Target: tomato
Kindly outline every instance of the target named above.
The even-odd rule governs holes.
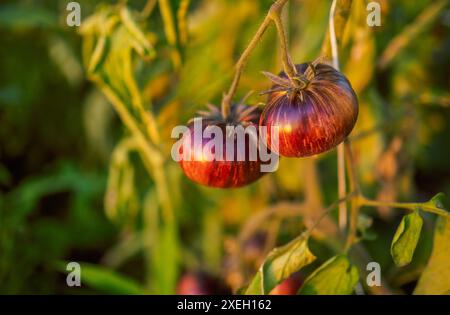
[[[294,274],[289,277],[276,286],[270,293],[270,295],[296,295],[302,283],[301,277],[297,274]]]
[[[195,122],[191,122],[188,126],[188,131],[183,137],[180,153],[183,157],[179,163],[186,176],[196,183],[211,187],[224,188],[230,188],[239,187],[250,184],[265,174],[261,170],[261,162],[258,150],[258,124],[261,111],[257,108],[243,105],[236,105],[231,107],[231,116],[225,119],[217,111],[213,110],[202,117],[202,124],[201,129],[194,129]],[[222,144],[222,152],[215,147],[205,152],[205,147],[211,139],[203,134],[206,128],[214,127],[223,134],[222,139],[217,143]],[[253,127],[255,132],[254,137],[252,137],[247,134],[243,136],[244,141],[239,143],[238,139],[234,133],[226,129],[240,127],[244,128]],[[202,132],[198,135],[200,141],[195,142],[196,133]],[[251,150],[258,152],[252,159]]]
[[[177,285],[176,293],[180,295],[200,295],[223,294],[230,294],[230,290],[218,279],[207,273],[202,271],[198,271],[194,272],[189,272],[184,274],[180,279]]]
[[[352,130],[356,122],[358,114],[358,101],[355,93],[346,77],[340,72],[328,65],[320,63],[316,65],[304,63],[296,66],[297,72],[299,76],[300,86],[295,86],[287,80],[287,76],[283,73],[273,79],[276,83],[269,91],[268,101],[261,116],[260,125],[268,128],[267,146],[273,151],[287,157],[305,157],[321,153],[332,149],[344,140]],[[279,128],[278,147],[274,146],[270,130],[275,127]]]

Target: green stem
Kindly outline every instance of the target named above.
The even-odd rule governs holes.
[[[288,0],[277,0],[271,7],[268,13],[259,27],[257,31],[235,65],[235,74],[233,80],[229,89],[227,93],[223,97],[221,104],[222,117],[228,117],[230,111],[231,101],[235,94],[244,68],[248,59],[262,37],[269,25],[272,20],[272,15],[274,11],[280,12],[281,10]]]
[[[280,10],[275,10],[270,12],[271,18],[276,26],[282,52],[282,60],[284,71],[294,86],[296,86],[299,84],[293,79],[296,75],[296,69],[289,54],[286,37],[282,21],[280,16],[281,14],[281,7]]]
[[[413,211],[418,208],[424,211],[436,214],[450,219],[450,213],[442,209],[431,206],[427,202],[423,203],[412,203],[390,202],[380,201],[368,199],[360,195],[359,197],[359,201],[361,205],[366,206],[378,207],[382,206],[395,208],[406,209]]]
[[[336,39],[336,47],[340,46],[341,39],[345,28],[352,4],[352,0],[337,0],[336,5],[334,9],[334,21],[333,26]],[[322,57],[328,59],[332,58],[332,50],[330,36],[330,30],[328,30],[322,45],[321,53]]]
[[[335,29],[335,15],[337,0],[333,0],[332,4],[330,8],[329,19],[329,40],[330,44],[333,63],[333,67],[337,70],[339,70],[339,65],[338,46]],[[345,153],[344,144],[342,143],[337,146],[337,166],[338,188],[338,197],[341,198],[345,195],[347,190],[346,188],[345,165]],[[338,222],[341,232],[345,232],[347,225],[347,204],[342,202],[339,206]]]
[[[360,187],[355,168],[355,162],[353,158],[353,154],[351,149],[350,142],[346,139],[344,142],[344,146],[348,172],[350,190],[355,191],[358,196],[360,193]],[[357,226],[360,207],[359,200],[358,198],[352,198],[351,203],[350,213],[349,228],[346,244],[346,249],[348,249],[356,242],[357,232]]]
[[[180,45],[184,46],[187,44],[188,40],[187,18],[187,13],[189,8],[190,0],[181,0],[181,1],[177,14],[179,34]]]
[[[143,19],[145,19],[149,17],[153,11],[154,7],[155,8],[157,1],[158,0],[147,0],[147,1],[145,5],[140,14],[140,17]]]
[[[349,200],[355,198],[355,196],[357,196],[356,192],[352,192],[339,199],[330,205],[322,211],[322,213],[309,230],[311,231],[317,227],[317,226],[321,221],[324,218],[335,208],[341,204],[344,203]]]
[[[159,200],[164,211],[164,215],[166,219],[170,220],[174,219],[173,209],[168,191],[168,184],[163,167],[164,159],[159,150],[151,144],[151,143],[139,127],[135,120],[126,107],[114,91],[100,80],[95,80],[103,92],[109,99],[125,125],[135,137],[135,138],[138,143],[138,150],[145,166],[149,174],[153,176],[155,182]]]
[[[159,6],[161,15],[164,25],[164,29],[166,37],[168,42],[172,47],[172,61],[175,69],[179,69],[181,65],[181,56],[179,51],[177,47],[177,41],[176,28],[172,11],[169,0],[159,0]]]

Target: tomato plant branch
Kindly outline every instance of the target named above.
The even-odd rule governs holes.
[[[294,78],[296,75],[296,70],[288,51],[287,41],[282,21],[280,16],[281,12],[277,11],[273,11],[271,14],[271,18],[276,26],[282,52],[282,60],[284,71],[290,80],[293,85],[297,86],[296,80],[295,82]]]
[[[358,178],[357,177],[356,164],[354,160],[353,152],[352,152],[350,140],[348,138],[344,140],[344,146],[345,152],[347,159],[346,158],[348,173],[350,190],[353,191],[357,191],[359,194],[361,190]]]
[[[285,217],[296,216],[301,215],[304,204],[297,202],[278,202],[278,203],[264,210],[257,213],[248,220],[241,230],[240,234],[238,238],[242,242],[252,235],[259,227],[262,223],[266,221],[273,216]]]
[[[309,230],[311,231],[315,229],[320,223],[333,209],[337,207],[341,204],[346,202],[351,199],[358,195],[358,194],[354,191],[350,193],[339,199],[333,203],[323,210],[322,209],[322,213],[319,217],[314,223]]]
[[[330,8],[329,19],[329,30],[330,42],[332,61],[333,67],[338,70],[339,70],[340,66],[339,65],[338,50],[338,46],[335,29],[335,16],[337,0],[333,0],[332,4]]]
[[[330,8],[329,19],[329,37],[331,49],[333,67],[338,71],[340,67],[339,65],[338,46],[335,29],[335,14],[336,10],[337,0],[333,0],[332,4]],[[338,194],[339,198],[343,198],[346,193],[345,161],[345,155],[344,144],[342,143],[337,146],[337,166],[338,188]],[[342,232],[345,231],[347,224],[347,207],[346,203],[341,203],[339,206],[339,212],[338,219],[339,227]]]
[[[272,15],[276,12],[281,12],[281,10],[288,0],[277,0],[271,7],[268,13],[259,27],[257,31],[235,65],[235,74],[233,80],[229,89],[227,93],[223,97],[221,105],[222,115],[226,118],[229,114],[232,99],[235,94],[244,68],[248,59],[262,37],[272,20]]]
[[[147,0],[147,1],[144,7],[140,13],[140,17],[141,19],[145,19],[149,17],[153,11],[154,7],[155,8],[157,1],[158,0]]]
[[[171,6],[169,0],[159,0],[159,5],[160,11],[164,26],[164,30],[167,40],[169,44],[172,48],[171,55],[173,64],[176,70],[181,66],[181,56],[179,51],[177,47],[177,41],[176,28],[173,15]]]
[[[358,196],[361,192],[360,191],[360,187],[355,167],[356,165],[353,158],[353,155],[350,143],[347,138],[344,142],[344,146],[348,172],[350,190],[355,191]],[[346,245],[346,249],[350,248],[356,240],[357,228],[358,219],[360,207],[359,198],[352,198],[351,203],[349,224],[349,228]]]
[[[179,40],[181,45],[184,46],[187,44],[188,40],[187,18],[187,13],[189,8],[190,2],[190,0],[182,0],[178,9],[177,14],[178,25],[179,35]]]
[[[345,166],[345,154],[343,145],[342,143],[337,146],[337,166],[338,188],[338,195],[341,199],[346,193],[346,189]],[[339,212],[338,219],[339,227],[341,231],[345,231],[347,223],[347,207],[346,203],[339,204]]]
[[[369,206],[376,207],[385,206],[395,208],[403,209],[407,209],[413,211],[418,208],[423,211],[433,213],[444,217],[450,220],[450,213],[445,210],[432,205],[428,202],[420,203],[411,203],[393,202],[389,202],[374,200],[369,199],[359,194],[359,201],[362,206]]]
[[[127,128],[134,136],[138,144],[138,151],[149,174],[149,175],[153,175],[156,185],[159,201],[163,210],[165,219],[169,220],[173,220],[174,216],[170,197],[168,194],[168,186],[163,169],[164,158],[158,149],[152,145],[151,141],[147,138],[130,112],[117,94],[110,87],[97,77],[93,76],[92,80],[96,82],[104,94],[108,97],[122,121]]]
[[[352,0],[337,0],[334,8],[334,22],[333,27],[336,39],[336,47],[339,47],[341,40],[350,11],[352,3]],[[330,59],[332,55],[332,50],[330,38],[330,32],[329,29],[322,44],[321,53],[322,57],[327,58],[325,59]]]

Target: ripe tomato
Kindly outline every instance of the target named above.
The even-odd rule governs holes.
[[[230,290],[218,279],[207,273],[200,271],[190,272],[184,274],[180,279],[177,285],[176,293],[180,295],[200,295],[223,294],[230,294]]]
[[[289,277],[276,286],[270,293],[270,295],[296,295],[302,283],[301,277],[296,274],[294,274]]]
[[[252,183],[265,174],[260,169],[261,162],[258,150],[258,122],[261,111],[256,107],[251,107],[243,105],[234,105],[231,108],[231,116],[224,120],[219,111],[211,107],[211,111],[203,115],[200,140],[195,143],[196,131],[194,127],[195,122],[188,125],[189,133],[185,135],[179,152],[184,156],[179,163],[186,176],[196,183],[212,187],[225,188],[229,188],[240,187]],[[203,131],[212,126],[216,127],[222,132],[222,152],[215,147],[208,151],[210,154],[205,154],[205,147],[211,139],[203,136]],[[250,126],[254,127],[256,139],[248,135],[245,135],[245,141],[239,143],[236,136],[228,131],[226,127],[241,127],[245,128]],[[250,152],[255,149],[257,153],[256,159],[252,160]],[[241,152],[241,160],[238,160],[238,152]],[[227,159],[228,154],[233,158]]]
[[[279,77],[271,75],[272,79],[276,82],[269,92],[268,102],[261,116],[260,125],[268,127],[267,145],[273,151],[287,157],[303,157],[318,154],[330,150],[344,140],[354,127],[358,114],[358,102],[357,97],[346,77],[340,72],[328,65],[322,64],[313,65],[304,63],[296,66],[301,84],[299,88],[292,85],[285,74],[281,73]],[[277,148],[273,146],[270,129],[274,127],[278,127],[279,136]]]

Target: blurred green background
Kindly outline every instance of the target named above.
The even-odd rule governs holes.
[[[187,121],[208,102],[218,105],[232,78],[234,64],[261,22],[272,2],[268,0],[116,1],[80,1],[82,22],[81,27],[68,27],[66,22],[68,0],[5,0],[0,5],[0,294],[176,293],[183,275],[190,274],[193,281],[206,282],[210,293],[235,291],[249,281],[269,249],[295,238],[323,207],[337,200],[336,150],[309,159],[281,159],[278,171],[245,188],[229,190],[220,190],[201,187],[189,181],[170,157],[172,128]],[[368,27],[366,1],[356,0],[353,6],[340,51],[341,68],[351,82],[360,100],[360,112],[357,124],[351,135],[359,177],[366,195],[379,200],[424,201],[441,191],[450,197],[450,75],[450,8],[447,1],[378,0],[382,9],[382,26]],[[389,254],[390,242],[404,210],[364,208],[362,212],[374,220],[369,235],[362,243],[371,260],[379,262],[391,293],[411,293],[430,256],[435,216],[425,215],[424,229],[412,264],[404,268],[395,267]],[[288,33],[292,57],[296,63],[314,60],[319,54],[327,28],[330,1],[290,0],[283,17]],[[249,61],[239,87],[236,100],[253,90],[249,103],[253,105],[266,100],[257,94],[270,86],[260,71],[278,72],[281,68],[280,53],[274,28],[270,27]],[[328,242],[337,231],[335,213],[321,227],[310,244],[318,259],[313,268],[329,258],[334,248]],[[69,260],[82,264],[82,288],[67,287],[65,265]],[[121,105],[127,109],[148,144],[148,148],[117,112]],[[95,65],[92,60],[101,39],[106,43]],[[132,36],[124,14],[136,29]],[[303,277],[314,269],[308,267],[298,277]],[[115,104],[110,93],[118,97]]]

